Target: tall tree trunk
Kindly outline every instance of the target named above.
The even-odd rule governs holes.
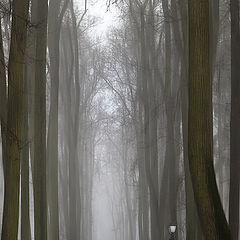
[[[138,188],[138,230],[139,240],[144,240],[143,235],[144,235],[143,222],[143,193],[142,195],[143,189],[144,179],[143,159],[142,154],[141,139],[140,130],[137,129],[140,128],[136,126],[136,132],[137,150],[137,157],[139,173]]]
[[[6,150],[6,130],[5,132],[7,121],[7,93],[6,76],[5,59],[4,55],[2,30],[1,19],[0,22],[0,120],[1,128],[2,148],[2,157],[3,173],[5,173]]]
[[[175,122],[176,104],[176,100],[177,86],[176,77],[173,76],[172,72],[176,73],[178,70],[178,57],[172,54],[172,48],[171,43],[172,37],[171,30],[175,31],[174,30],[174,25],[171,29],[170,20],[170,13],[169,4],[167,0],[163,0],[162,3],[165,21],[164,23],[165,39],[165,84],[164,95],[165,101],[166,123],[166,143],[165,162],[168,166],[168,178],[169,190],[168,188],[169,196],[169,217],[165,220],[168,220],[167,225],[171,223],[177,223],[177,212],[176,214],[177,206],[177,182],[176,153],[174,128]],[[171,68],[173,64],[176,68]],[[174,64],[171,62],[175,60]],[[173,85],[173,78],[175,82]]]
[[[7,115],[7,124],[5,132],[6,136],[6,154],[5,171],[4,194],[3,222],[2,227],[2,240],[16,240],[18,235],[19,207],[19,194],[20,172],[20,162],[22,131],[22,126],[23,118],[22,120],[23,106],[23,80],[24,60],[27,32],[27,24],[29,8],[29,0],[14,0],[12,4],[13,9],[12,16],[11,39],[8,72],[8,92]]]
[[[48,235],[49,239],[59,240],[59,220],[58,197],[58,121],[59,91],[59,49],[60,33],[63,15],[66,10],[67,6],[68,0],[65,1],[60,13],[60,8],[61,0],[51,0],[49,4],[48,35],[48,45],[50,60],[50,69],[51,85],[50,96],[51,100],[50,103],[49,124],[48,128],[47,149],[47,185],[49,213],[49,222]]]
[[[143,129],[144,147],[144,162],[146,181],[149,188],[150,196],[151,223],[151,239],[158,239],[159,234],[158,227],[158,189],[156,189],[158,185],[155,181],[159,180],[157,178],[158,174],[155,171],[159,169],[154,169],[154,176],[152,176],[152,171],[154,163],[157,168],[157,153],[155,148],[152,148],[152,154],[153,162],[151,162],[151,127],[154,127],[153,125],[151,126],[151,117],[153,113],[150,112],[150,96],[149,92],[150,84],[152,84],[148,78],[150,73],[149,68],[149,60],[147,55],[146,34],[146,27],[145,12],[147,1],[140,7],[140,19],[141,23],[140,34],[141,58],[141,67],[142,65],[141,80],[143,101],[144,119]],[[154,134],[152,134],[153,140],[156,140]]]
[[[171,6],[172,14],[174,19],[181,19],[180,24],[177,20],[172,22],[174,38],[178,53],[180,57],[181,64],[180,89],[182,127],[183,151],[184,162],[185,182],[186,211],[186,239],[190,240],[201,236],[197,236],[197,232],[201,233],[203,231],[197,229],[200,225],[198,224],[199,220],[196,208],[192,186],[191,178],[189,170],[188,155],[188,43],[187,10],[187,0],[179,1],[177,5],[176,0],[171,0]],[[183,29],[181,34],[180,29]]]
[[[47,33],[48,0],[38,0],[37,13],[37,23],[39,24],[36,35],[36,58],[37,60],[35,64],[35,94],[34,129],[34,137],[35,142],[34,147],[34,164],[33,173],[34,195],[34,232],[35,240],[40,240],[47,239],[47,204],[46,181],[46,55]]]
[[[168,177],[169,171],[169,162],[166,161],[166,158],[165,158],[163,166],[161,181],[160,191],[159,208],[159,219],[161,219],[160,230],[160,239],[164,239],[165,238],[166,228],[167,223],[166,222],[166,218],[168,211],[169,205],[168,207],[168,202],[169,198],[168,194],[169,176]]]
[[[202,228],[206,240],[230,240],[231,236],[227,221],[226,220],[218,192],[213,164],[213,140],[212,105],[212,96],[210,56],[209,51],[210,47],[209,30],[209,1],[189,0],[189,98],[188,135],[188,150],[189,164],[192,180],[195,199]]]
[[[36,34],[37,28],[33,28],[28,32],[28,36],[27,49],[26,48],[27,54],[26,53],[27,63],[27,70],[28,86],[29,86],[28,90],[29,102],[28,100],[29,110],[28,108],[29,116],[29,132],[30,148],[31,168],[31,172],[33,177],[34,157],[34,115],[35,87],[35,71],[36,49]],[[31,24],[36,25],[37,23],[37,10],[38,0],[31,0]]]
[[[149,71],[148,75],[149,87],[149,100],[150,108],[149,117],[150,139],[149,145],[150,151],[150,170],[151,174],[150,175],[152,187],[150,187],[150,201],[151,225],[152,239],[159,239],[160,235],[159,228],[159,184],[158,182],[159,178],[158,173],[159,169],[158,162],[158,135],[157,137],[158,120],[157,115],[158,113],[156,85],[157,81],[159,81],[157,71],[157,62],[155,40],[155,16],[154,18],[155,12],[154,13],[155,6],[154,1],[150,0],[149,3],[149,13],[147,25],[148,41],[146,40],[148,43],[148,49],[149,59],[148,63],[149,67],[148,66]]]
[[[66,31],[64,31],[62,43],[63,43],[63,49],[65,72],[66,72],[64,77],[69,81],[64,82],[64,96],[66,96],[66,100],[62,103],[64,103],[64,121],[66,124],[66,128],[65,126],[66,132],[65,134],[66,138],[66,146],[68,157],[67,156],[66,166],[66,170],[70,174],[70,169],[72,158],[72,147],[71,142],[72,142],[71,138],[72,128],[72,107],[71,109],[72,103],[72,96],[71,91],[73,83],[73,75],[74,55],[73,51],[71,31],[69,23],[68,22]],[[68,185],[69,186],[64,189],[65,196],[67,196],[67,202],[65,205],[65,210],[64,208],[66,223],[66,239],[70,239],[70,187],[70,178],[69,174],[65,175],[69,177],[67,177],[66,181],[66,185]]]
[[[22,147],[21,160],[21,239],[23,239],[30,240],[31,238],[30,221],[29,204],[29,150],[28,129],[28,86],[27,71],[27,67],[25,67],[24,78],[24,97],[23,118],[22,137],[23,149]]]
[[[139,126],[137,130],[136,129],[137,135],[137,153],[138,157],[139,177],[139,212],[140,216],[138,216],[138,226],[140,226],[139,231],[139,238],[140,236],[143,238],[138,240],[148,240],[149,238],[149,223],[148,194],[147,181],[146,177],[144,151],[144,136],[143,131],[144,133],[142,114],[143,107],[141,103],[139,103],[139,118],[138,116],[139,122]],[[141,91],[141,83],[140,85],[138,81],[139,87],[139,91]]]
[[[122,148],[123,157],[122,161],[123,160],[124,180],[124,186],[123,186],[125,194],[126,204],[126,208],[128,220],[129,226],[129,240],[134,240],[133,235],[134,237],[133,230],[132,211],[133,211],[132,209],[130,196],[128,180],[128,175],[127,160],[128,162],[127,155],[127,151],[126,134],[123,128],[122,130],[122,143],[123,147]]]
[[[239,44],[240,40],[239,21],[239,0],[230,0],[231,24],[231,99],[230,134],[230,184],[229,207],[229,222],[233,240],[238,240],[239,234],[239,184],[240,176],[239,178],[240,156],[239,144],[240,140],[240,129],[239,124],[240,112],[240,108],[239,104],[240,100],[240,79],[239,81],[240,73],[239,61],[240,59],[240,48]]]
[[[79,66],[79,58],[77,28],[77,24],[73,6],[73,0],[70,6],[73,28],[73,40],[75,59],[74,65],[75,75],[74,73],[75,80],[75,84],[74,88],[75,92],[74,94],[75,98],[75,102],[74,113],[73,124],[71,127],[71,139],[70,146],[69,169],[69,184],[70,210],[69,215],[70,213],[70,239],[75,239],[78,235],[77,219],[81,219],[76,216],[81,215],[80,211],[81,207],[77,208],[80,203],[81,202],[77,202],[77,193],[80,188],[79,183],[78,172],[77,153],[79,125],[80,105],[79,107],[80,101],[80,89]],[[81,226],[81,223],[78,223],[78,226]],[[81,199],[80,195],[78,199]]]
[[[34,143],[33,139],[34,117],[34,91],[35,67],[36,41],[36,29],[32,29],[32,31],[28,31],[27,40],[25,59],[26,63],[24,75],[24,100],[23,127],[22,138],[24,146],[23,147],[21,163],[21,239],[31,240],[30,212],[29,205],[29,171],[30,167],[29,160],[29,149],[30,153],[32,165],[32,171],[33,169],[33,147]],[[37,4],[37,0],[31,0],[31,20],[30,18],[31,24],[36,24]],[[32,173],[33,176],[33,170]]]

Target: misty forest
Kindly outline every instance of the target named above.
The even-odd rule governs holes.
[[[239,0],[0,0],[0,227],[1,240],[184,240],[239,240],[240,130],[240,31]]]

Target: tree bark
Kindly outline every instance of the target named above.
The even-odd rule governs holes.
[[[6,150],[6,133],[7,115],[7,94],[6,75],[5,59],[4,55],[3,44],[2,32],[1,19],[0,22],[0,120],[1,128],[2,148],[2,157],[3,173],[5,173]]]
[[[156,84],[159,80],[159,76],[157,73],[157,62],[155,40],[155,14],[154,10],[156,6],[155,5],[154,1],[150,0],[149,3],[149,8],[147,24],[147,30],[148,42],[146,38],[146,42],[148,43],[147,49],[148,53],[148,63],[149,67],[146,68],[149,70],[148,77],[148,84],[149,92],[148,90],[149,98],[149,109],[150,107],[149,115],[150,143],[149,141],[150,155],[150,170],[151,174],[150,175],[152,187],[150,187],[150,201],[151,221],[151,225],[152,239],[159,239],[160,235],[159,226],[159,184],[158,182],[159,178],[158,173],[159,169],[158,162],[158,138],[157,134],[158,124],[158,115],[157,96],[157,91]]]
[[[240,112],[240,108],[239,104],[240,100],[240,93],[239,95],[240,87],[240,79],[239,81],[240,73],[239,63],[240,57],[240,48],[239,44],[240,40],[239,21],[239,0],[230,0],[231,26],[231,105],[230,128],[230,184],[229,207],[229,223],[233,239],[234,240],[238,240],[239,236],[239,181],[240,179],[238,170],[240,166],[240,151],[239,147],[240,137],[240,129],[239,124]]]
[[[38,0],[37,13],[37,19],[38,27],[36,35],[36,52],[35,75],[35,94],[34,129],[34,164],[33,173],[34,195],[34,232],[35,240],[40,240],[47,239],[47,203],[46,180],[46,56],[47,34],[48,0]]]
[[[27,67],[25,67],[24,78],[24,98],[23,117],[22,138],[23,148],[22,146],[21,161],[21,239],[23,239],[30,240],[31,238],[30,221],[29,204],[29,166],[30,168],[29,161],[29,150],[28,129],[28,86],[27,71]]]
[[[206,240],[231,240],[231,234],[223,210],[218,192],[213,164],[213,140],[212,105],[212,93],[210,57],[209,20],[209,1],[189,0],[189,105],[188,128],[188,153],[190,171],[193,185],[194,195],[203,232]]]
[[[72,0],[70,6],[73,28],[73,45],[75,60],[74,65],[75,75],[74,73],[75,81],[74,91],[75,101],[73,123],[71,126],[71,131],[69,155],[69,187],[70,207],[69,211],[70,217],[70,239],[75,239],[78,235],[77,220],[79,214],[81,217],[80,209],[82,208],[77,205],[81,203],[77,201],[77,193],[80,188],[79,183],[78,172],[77,153],[79,125],[80,111],[80,88],[79,69],[78,42],[76,17],[74,11],[73,4]],[[78,199],[81,199],[80,195]],[[81,222],[78,225],[81,226]]]
[[[29,116],[29,130],[30,150],[31,168],[31,172],[33,177],[34,159],[34,116],[35,88],[35,74],[36,52],[36,36],[37,28],[32,28],[28,33],[28,39],[26,52],[27,66],[27,77],[29,82],[28,83],[28,98],[29,96],[28,104],[29,110],[28,108]],[[36,25],[37,25],[37,10],[38,0],[31,0],[31,24]]]
[[[59,49],[60,33],[63,15],[66,10],[66,3],[68,3],[68,0],[65,1],[61,10],[60,8],[61,0],[51,0],[49,4],[48,32],[48,45],[50,60],[50,70],[51,84],[50,97],[51,99],[50,103],[49,124],[48,128],[47,149],[47,185],[49,213],[49,222],[48,235],[49,239],[59,240],[59,219],[58,196],[58,117],[59,95]]]
[[[23,79],[24,59],[27,34],[27,23],[29,8],[29,0],[15,0],[12,4],[13,9],[12,16],[11,39],[8,72],[8,92],[7,115],[7,125],[5,130],[6,138],[6,154],[5,171],[4,194],[3,222],[2,227],[2,240],[16,240],[18,235],[19,207],[19,194],[20,172],[20,157],[22,145],[21,138],[22,140],[22,126],[23,118],[22,120],[23,108]]]

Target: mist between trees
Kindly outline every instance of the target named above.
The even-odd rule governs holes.
[[[163,240],[167,239],[184,240],[239,240],[239,234],[240,102],[240,66],[239,0],[126,0],[104,1],[103,7],[106,15],[113,10],[117,20],[102,35],[96,34],[102,20],[89,13],[99,2],[88,0],[0,0],[0,83],[1,163],[0,186],[1,240]],[[169,235],[169,225],[177,225],[175,233]]]

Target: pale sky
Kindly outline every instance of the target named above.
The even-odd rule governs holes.
[[[117,24],[116,13],[116,9],[113,4],[107,12],[107,4],[106,6],[107,0],[88,0],[88,14],[100,18],[100,20],[98,24],[94,29],[93,33],[99,36],[104,36],[107,31],[107,29],[111,26],[115,24]],[[80,6],[84,7],[83,3],[84,5],[85,0],[76,0]]]

